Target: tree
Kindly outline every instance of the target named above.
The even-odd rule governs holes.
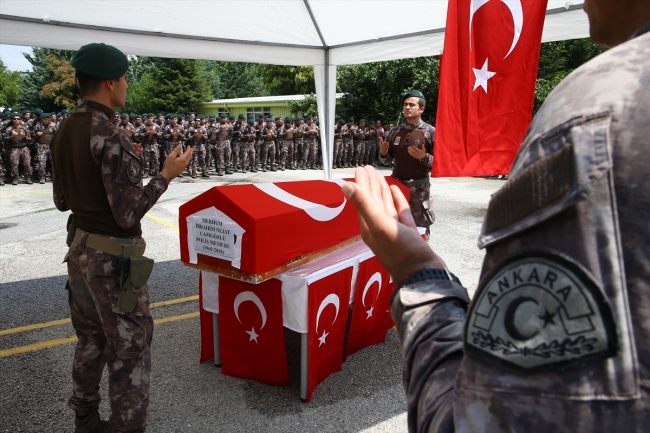
[[[290,95],[315,93],[314,71],[312,66],[290,66],[268,65],[260,65],[259,68],[262,80],[271,95]]]
[[[64,58],[60,59],[53,54],[47,54],[45,58],[48,70],[52,73],[53,77],[52,81],[44,85],[38,94],[43,97],[52,99],[57,106],[63,106],[68,110],[72,109],[76,105],[76,101],[82,97],[76,82],[75,71],[68,60]]]
[[[203,66],[199,60],[186,59],[152,58],[152,64],[147,72],[142,76],[142,92],[148,100],[148,104],[143,110],[166,112],[182,112],[197,111],[199,103],[204,102],[210,98],[210,91],[205,76]]]
[[[204,75],[211,90],[212,99],[225,99],[249,97],[264,96],[268,95],[268,91],[262,80],[260,72],[260,65],[249,63],[226,62],[210,61],[202,61],[204,66]]]
[[[311,116],[318,115],[317,100],[316,96],[312,93],[308,95],[305,95],[305,99],[295,101],[291,101],[288,103],[288,107],[291,113],[294,114],[304,116]]]
[[[439,75],[439,57],[421,57],[417,58],[355,65],[339,66],[337,78],[341,91],[345,93],[342,102],[342,113],[337,113],[345,117],[352,116],[358,118],[363,117],[369,120],[381,119],[385,123],[391,122],[396,123],[400,117],[402,98],[403,94],[412,89],[418,89],[425,94],[427,103],[425,111],[426,115],[434,119],[437,107]]]
[[[595,44],[588,38],[582,39],[568,40],[545,43],[541,46],[537,77],[534,101],[534,111],[536,112],[541,106],[546,98],[557,85],[569,74],[574,70],[589,60],[607,50],[607,48]]]
[[[51,63],[46,58],[53,55],[56,59],[70,61],[74,55],[75,51],[60,50],[45,48],[32,47],[32,53],[24,53],[25,57],[32,66],[32,70],[24,73],[23,78],[23,92],[19,104],[23,108],[29,109],[40,108],[44,111],[48,112],[59,111],[65,107],[55,102],[54,98],[39,94],[45,85],[54,81],[54,73],[50,67]]]
[[[17,71],[9,71],[3,61],[0,59],[0,106],[9,107],[14,108],[18,103],[22,94],[21,81],[22,83],[21,73]]]

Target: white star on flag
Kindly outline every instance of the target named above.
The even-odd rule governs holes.
[[[373,306],[368,310],[366,311],[367,315],[366,321],[367,320],[371,317],[372,317],[373,309],[374,311],[374,306]]]
[[[323,334],[320,338],[319,336],[319,340],[320,342],[319,347],[323,345],[327,341],[325,341],[327,336],[330,335],[325,331],[323,331]]]
[[[496,73],[488,70],[488,60],[487,57],[481,69],[472,68],[475,75],[476,79],[474,86],[473,91],[476,90],[479,86],[483,88],[487,95],[488,92],[488,80],[493,77]]]
[[[257,339],[259,335],[255,332],[254,327],[250,330],[252,331],[244,331],[250,336],[249,341],[253,341],[253,340],[257,343],[258,343]]]

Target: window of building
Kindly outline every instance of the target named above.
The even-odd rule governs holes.
[[[218,115],[225,114],[229,115],[229,112],[227,108],[223,107],[219,107],[218,110]]]
[[[271,108],[269,107],[256,107],[252,108],[248,108],[247,111],[247,116],[249,116],[253,115],[256,120],[260,115],[265,115],[265,116],[271,113]]]

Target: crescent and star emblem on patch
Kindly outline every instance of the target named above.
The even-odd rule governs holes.
[[[587,361],[615,356],[617,349],[617,334],[609,305],[595,279],[578,264],[558,254],[541,251],[518,255],[506,261],[479,288],[469,311],[465,329],[465,352],[527,374],[570,367]]]
[[[126,171],[126,175],[130,182],[135,183],[139,183],[142,178],[142,174],[141,169],[142,167],[140,161],[136,158],[131,158],[127,166]]]

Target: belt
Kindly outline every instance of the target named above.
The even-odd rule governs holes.
[[[146,246],[144,239],[140,238],[127,238],[107,237],[85,232],[77,228],[75,234],[73,241],[78,242],[84,233],[89,234],[84,246],[116,256],[141,256],[144,254]]]
[[[426,177],[425,177],[414,179],[402,179],[398,178],[393,175],[390,176],[392,177],[408,187],[416,186],[426,184],[430,182],[428,174]]]

